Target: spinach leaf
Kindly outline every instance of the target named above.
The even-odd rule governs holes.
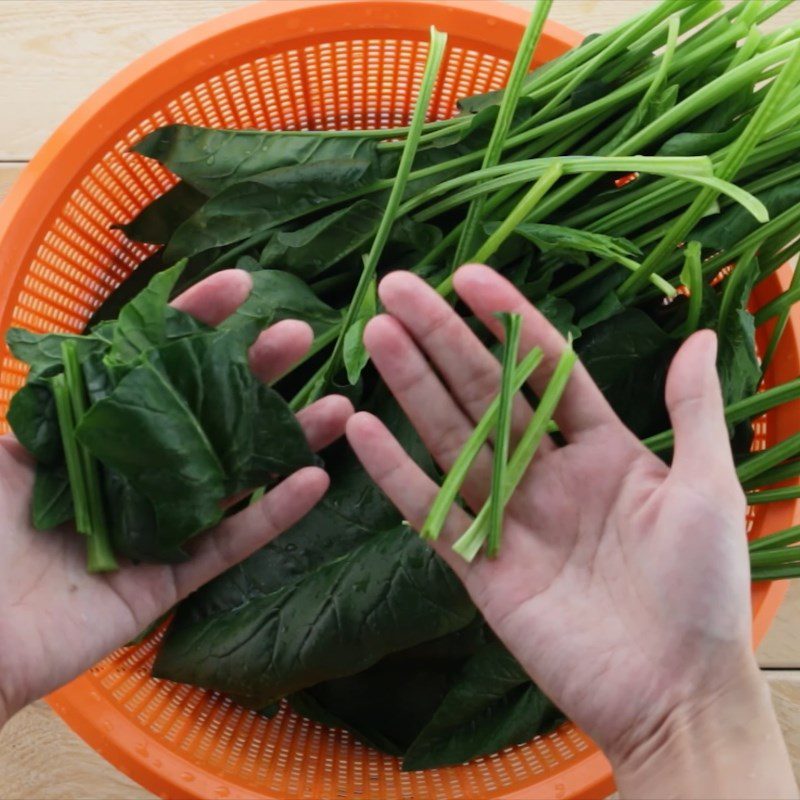
[[[212,248],[233,244],[292,220],[297,219],[312,211],[326,207],[373,183],[377,177],[376,161],[360,158],[320,161],[281,167],[252,176],[242,182],[232,184],[211,199],[177,229],[170,240],[164,254],[165,261],[172,262],[201,253]]]
[[[159,363],[173,388],[184,401],[213,449],[225,474],[224,496],[231,496],[263,484],[272,475],[286,475],[313,462],[303,431],[286,403],[276,392],[255,378],[248,363],[248,349],[260,331],[260,325],[252,324],[241,328],[175,339],[158,350]]]
[[[168,333],[179,335],[191,332],[200,327],[196,320],[168,306],[170,296],[185,267],[185,262],[180,262],[171,268],[156,274],[144,289],[122,308],[113,330],[112,344],[107,355],[108,360],[112,363],[123,364],[136,359],[143,353],[167,341]]]
[[[432,550],[404,526],[375,535],[343,557],[318,568],[303,579],[231,611],[220,613],[193,626],[171,626],[153,669],[156,676],[207,687],[249,698],[253,708],[263,707],[285,695],[323,681],[362,671],[390,653],[464,627],[477,613],[460,582]]]
[[[77,439],[101,462],[126,477],[132,485],[153,503],[158,525],[158,538],[176,550],[187,539],[217,523],[222,517],[221,503],[226,497],[226,480],[222,465],[209,440],[187,403],[170,383],[163,371],[148,360],[129,370],[109,396],[90,407],[76,429]]]
[[[710,217],[699,225],[688,238],[699,240],[704,247],[716,250],[726,250],[756,230],[760,224],[737,204],[726,208],[718,215]],[[793,180],[771,187],[756,195],[766,207],[772,219],[800,202],[800,180]]]
[[[459,764],[482,755],[487,755],[510,745],[525,742],[555,725],[562,717],[552,704],[530,680],[511,654],[498,642],[486,645],[473,655],[463,666],[440,705],[407,751],[403,764],[404,771],[417,770]]]
[[[20,444],[40,463],[47,465],[59,464],[63,459],[63,450],[53,394],[45,381],[30,381],[12,397],[7,414],[7,420]]]
[[[621,237],[615,237],[557,225],[533,223],[524,223],[516,227],[516,232],[534,244],[544,253],[552,253],[584,266],[588,265],[587,253],[614,261],[636,258],[642,255],[641,251],[633,242]],[[496,225],[492,223],[491,228],[496,229]]]
[[[375,158],[376,144],[373,139],[347,136],[311,135],[292,136],[282,132],[255,130],[221,130],[177,124],[159,128],[146,136],[133,147],[134,152],[161,162],[190,186],[208,196],[212,196],[232,185],[274,169],[334,159],[371,161]]]
[[[553,326],[557,328],[562,335],[572,335],[574,339],[580,336],[581,329],[574,324],[573,319],[575,310],[572,304],[563,298],[557,297],[553,295],[548,295],[536,304],[537,309],[544,315]]]
[[[393,755],[402,756],[437,709],[447,694],[453,674],[461,663],[452,659],[428,661],[402,659],[384,660],[364,671],[355,675],[321,683],[290,696],[289,703],[296,712],[326,725],[346,729],[366,744]]]
[[[65,464],[59,463],[52,466],[37,463],[32,501],[32,520],[34,528],[41,531],[55,528],[72,520],[74,516],[74,510],[71,491]]]
[[[112,226],[112,229],[119,229],[131,240],[140,242],[163,245],[167,243],[177,227],[194,214],[207,201],[207,196],[184,182],[179,182],[147,206],[132,220],[125,224]]]
[[[346,554],[379,532],[396,528],[402,522],[398,512],[364,470],[356,456],[344,442],[338,442],[325,452],[326,463],[337,465],[331,471],[331,484],[325,496],[305,517],[266,546],[204,586],[180,604],[173,625],[177,627],[194,624],[212,615],[243,606],[253,599],[265,596],[282,587],[294,584],[315,569]],[[382,386],[369,399],[364,407],[378,415],[390,428],[412,458],[430,474],[433,468],[430,457],[407,418],[388,391]]]
[[[674,157],[704,155],[711,154],[733,142],[742,132],[747,123],[746,119],[720,132],[685,132],[674,135],[659,148],[656,155]]]
[[[19,328],[11,328],[6,335],[6,341],[14,357],[30,365],[28,381],[35,382],[42,378],[50,377],[62,371],[62,342],[73,341],[77,348],[79,358],[83,360],[92,353],[105,351],[107,342],[93,336],[80,336],[68,334],[49,333],[45,334],[35,333]]]
[[[322,273],[353,253],[363,249],[375,234],[383,212],[381,208],[368,200],[360,200],[355,203],[333,212],[295,231],[277,231],[264,248],[259,261],[262,267],[283,269],[307,280]]]
[[[219,326],[222,330],[233,329],[256,321],[262,328],[284,319],[296,319],[308,322],[317,336],[339,322],[340,314],[319,299],[303,280],[289,273],[275,270],[263,270],[252,274],[253,287],[248,298],[236,312]]]
[[[622,420],[636,435],[642,437],[658,432],[668,426],[663,397],[667,369],[677,345],[644,311],[632,308],[586,329],[576,344],[576,350],[592,377]]]

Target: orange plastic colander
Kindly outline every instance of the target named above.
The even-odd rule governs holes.
[[[117,75],[70,116],[29,164],[0,210],[0,309],[2,334],[12,325],[38,330],[80,330],[94,309],[153,249],[127,240],[109,226],[131,217],[176,181],[165,169],[127,152],[131,144],[156,127],[175,122],[238,128],[371,128],[406,124],[421,79],[430,24],[450,34],[443,72],[430,107],[431,119],[453,115],[458,97],[503,87],[527,14],[497,1],[341,0],[319,3],[288,0],[267,0],[200,26],[162,45]],[[593,743],[576,727],[567,723],[552,734],[456,768],[402,774],[398,761],[357,743],[346,733],[305,720],[285,709],[269,721],[212,692],[152,679],[150,669],[160,637],[157,633],[141,645],[120,650],[49,698],[51,705],[92,747],[143,786],[164,797],[241,798],[534,798],[601,797],[614,789],[609,765]],[[800,318],[793,316],[768,375],[768,383],[783,382],[800,374]],[[800,430],[800,403],[773,411],[757,425],[757,446],[764,446]],[[752,536],[759,536],[800,522],[796,502],[757,507],[750,520]],[[761,639],[787,587],[776,583],[753,587],[754,638]],[[580,35],[552,22],[547,25],[534,59],[539,64],[580,42]],[[0,376],[0,418],[4,417],[11,395],[24,382],[25,370],[4,348]],[[788,282],[785,273],[759,286],[756,302],[764,302]]]

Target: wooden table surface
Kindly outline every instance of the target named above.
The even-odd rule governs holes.
[[[0,0],[0,200],[6,193],[24,165],[62,119],[99,85],[137,56],[191,26],[238,7],[251,0]],[[12,719],[0,734],[0,798],[4,800],[57,798],[61,800],[137,800],[153,796],[121,774],[79,740],[41,700]],[[794,760],[796,774],[800,777],[800,626],[800,583],[795,584],[757,656],[772,689],[774,701]],[[605,29],[649,5],[655,0],[555,0],[552,17],[584,33]],[[800,0],[764,27],[800,20]],[[529,8],[534,0],[509,0],[515,4]]]

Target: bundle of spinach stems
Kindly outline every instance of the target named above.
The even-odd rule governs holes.
[[[683,339],[702,326],[719,335],[718,367],[738,474],[751,506],[800,497],[800,433],[753,452],[753,420],[800,397],[800,378],[763,387],[800,288],[796,271],[789,288],[758,308],[751,300],[759,285],[800,250],[800,24],[767,34],[759,26],[791,1],[743,2],[726,11],[719,0],[668,0],[528,73],[552,0],[535,5],[504,90],[462,100],[453,119],[424,121],[446,50],[446,35],[432,30],[425,70],[409,126],[388,130],[283,132],[220,130],[173,124],[153,131],[136,144],[130,158],[157,159],[181,180],[120,229],[131,240],[153,244],[153,254],[109,297],[82,336],[10,331],[9,346],[31,369],[27,385],[13,399],[8,421],[38,462],[32,514],[37,528],[50,528],[72,520],[88,542],[89,570],[113,570],[119,555],[139,561],[175,561],[186,557],[185,542],[222,519],[224,502],[321,458],[333,479],[321,503],[284,535],[182,602],[168,627],[154,674],[217,690],[269,716],[285,701],[299,713],[350,732],[415,769],[454,764],[530,739],[562,718],[488,629],[460,584],[423,540],[437,537],[475,454],[490,435],[495,443],[491,498],[454,549],[467,559],[501,553],[502,509],[546,431],[558,432],[550,419],[577,353],[624,422],[655,452],[669,460],[673,442],[663,401],[666,368]],[[511,403],[542,356],[519,351],[519,318],[506,315],[502,348],[468,316],[503,364],[498,395],[448,475],[441,476],[370,363],[361,339],[365,324],[379,309],[375,283],[390,269],[411,269],[452,300],[451,273],[465,261],[485,261],[511,280],[572,341],[536,407],[532,423],[511,453],[508,434]],[[420,537],[412,532],[341,441],[314,457],[292,413],[334,390],[379,415],[421,466],[443,483]],[[205,326],[167,304],[179,290],[230,266],[251,271],[255,290],[242,308],[221,326]],[[285,317],[307,320],[316,334],[309,356],[269,387],[258,384],[248,369],[247,350],[263,327]],[[800,576],[800,526],[750,543],[753,580]],[[765,331],[757,356],[756,329]]]

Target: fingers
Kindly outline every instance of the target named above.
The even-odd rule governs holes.
[[[243,270],[232,269],[219,272],[207,278],[189,289],[174,300],[172,306],[191,315],[205,324],[215,326],[221,323],[234,312],[249,296],[253,285],[251,276]]]
[[[315,451],[323,449],[340,437],[344,432],[347,420],[353,413],[353,406],[347,398],[337,395],[331,395],[323,398],[297,413],[297,417],[303,429],[311,449]]]
[[[439,488],[409,456],[380,420],[368,413],[362,412],[354,415],[347,421],[346,432],[349,443],[372,479],[383,491],[413,528],[419,530],[422,526]],[[461,508],[454,506],[446,522],[439,539],[431,544],[460,578],[464,578],[470,565],[452,551],[451,545],[469,525],[470,517]]]
[[[458,406],[401,324],[389,315],[381,315],[372,319],[365,330],[364,342],[377,369],[419,434],[425,446],[444,470],[450,469],[473,430],[473,423]],[[489,448],[485,446],[476,458],[462,489],[463,496],[474,507],[481,504],[487,496],[492,467],[492,458]]]
[[[199,543],[190,560],[174,567],[175,588],[179,600],[220,573],[243,560],[297,522],[322,498],[329,484],[328,475],[322,470],[314,466],[299,470],[265,495],[263,499],[224,521],[213,531],[199,539]]]
[[[666,385],[666,404],[674,431],[675,441],[672,471],[675,476],[696,486],[706,485],[711,480],[718,485],[721,477],[735,483],[735,471],[724,414],[724,407],[716,367],[717,337],[711,330],[704,330],[693,335],[684,343],[674,358],[669,370]]]
[[[295,363],[306,354],[313,341],[313,331],[307,323],[296,320],[282,320],[261,333],[249,352],[250,366],[256,376],[265,383],[273,382],[290,370]]]
[[[526,352],[538,345],[543,351],[543,361],[530,378],[530,385],[539,395],[544,390],[566,345],[564,338],[550,323],[511,283],[489,267],[474,264],[461,267],[454,275],[455,290],[486,327],[500,338],[504,328],[494,314],[503,311],[520,314],[523,318],[521,350]],[[624,428],[582,364],[576,363],[554,417],[566,439],[577,439],[600,426],[612,424]]]
[[[497,359],[492,355],[449,304],[422,279],[410,273],[398,271],[390,274],[381,282],[379,293],[386,310],[402,323],[445,380],[456,400],[467,413],[473,422],[477,423],[499,391],[501,367]],[[516,400],[512,421],[512,438],[520,436],[533,412],[520,395]]]

